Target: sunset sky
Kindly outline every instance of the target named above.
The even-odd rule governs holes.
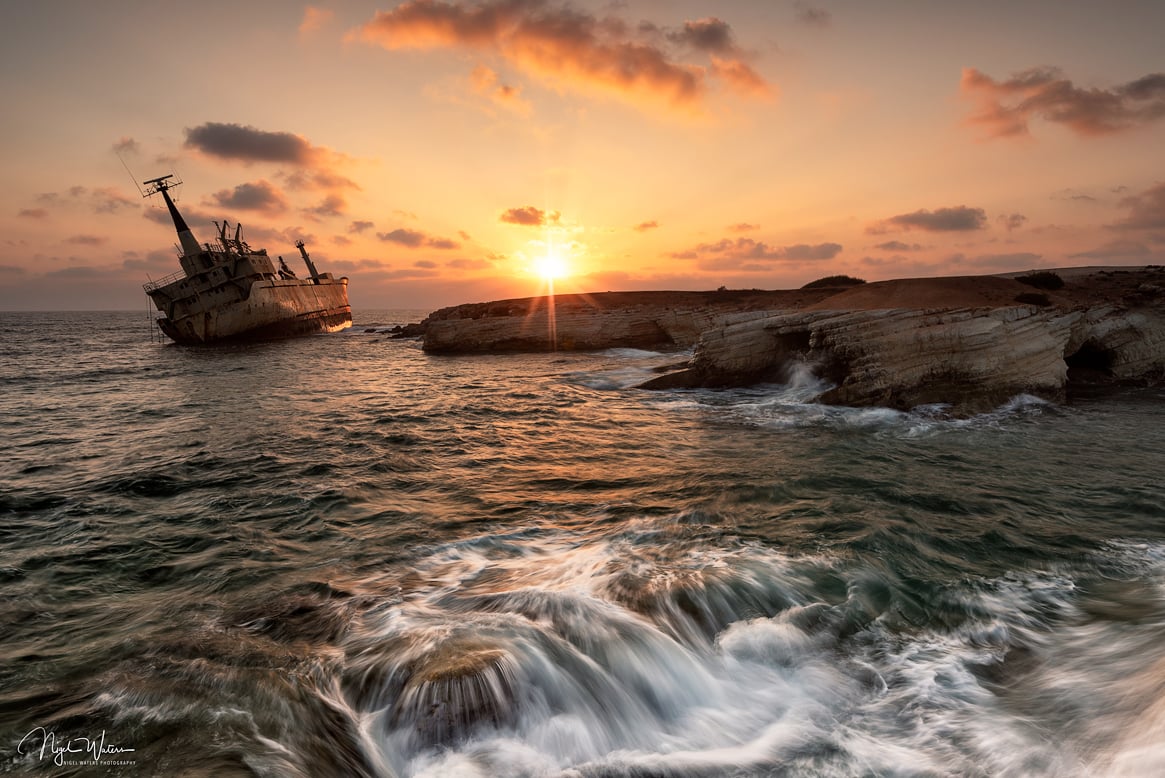
[[[349,276],[353,308],[425,308],[540,293],[539,264],[550,255],[568,267],[558,291],[795,287],[837,272],[867,278],[976,274],[1044,267],[1165,264],[1165,2],[844,0],[558,2],[551,0],[363,2],[149,2],[44,0],[0,5],[0,154],[4,155],[0,206],[0,309],[147,309],[141,283],[177,271],[174,232],[161,203],[143,199],[133,183],[171,172],[182,178],[177,203],[200,241],[214,238],[213,220],[242,221],[244,238],[299,267],[294,241],[302,236],[320,269]]]

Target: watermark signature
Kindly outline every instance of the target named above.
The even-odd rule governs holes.
[[[59,737],[54,731],[38,726],[29,731],[21,740],[17,747],[17,754],[36,754],[39,760],[51,759],[52,763],[58,766],[92,764],[105,764],[122,765],[135,764],[134,760],[124,759],[123,754],[134,752],[134,748],[123,747],[107,741],[105,729],[96,737],[85,736]]]

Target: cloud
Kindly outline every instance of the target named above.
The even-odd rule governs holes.
[[[896,251],[900,252],[911,251],[917,251],[922,249],[921,244],[909,244],[895,240],[874,245],[876,248],[887,251]]]
[[[1096,136],[1118,132],[1149,124],[1165,116],[1165,73],[1154,73],[1112,89],[1081,88],[1064,78],[1058,68],[1047,67],[1030,69],[1016,74],[1006,81],[996,81],[975,68],[963,68],[960,91],[979,105],[966,122],[985,128],[989,138],[1029,136],[1029,123],[1036,118],[1065,126],[1081,136]]]
[[[351,222],[347,229],[348,233],[356,234],[360,234],[374,227],[374,222],[366,220],[357,220]]]
[[[526,118],[532,113],[532,106],[530,102],[521,97],[521,88],[507,84],[501,83],[498,74],[490,68],[480,64],[471,72],[469,80],[473,92],[488,99],[492,105]]]
[[[832,21],[832,14],[827,10],[816,8],[802,2],[795,3],[796,13],[796,19],[799,23],[810,26],[823,28],[831,26]]]
[[[1019,228],[1027,221],[1027,217],[1021,214],[1014,213],[1012,214],[1002,214],[996,217],[997,221],[1009,232]]]
[[[942,208],[931,211],[924,209],[911,213],[898,215],[866,228],[867,234],[883,234],[888,231],[917,229],[931,232],[954,231],[968,231],[982,229],[986,223],[986,214],[982,208],[971,208],[962,205],[954,207]]]
[[[301,38],[308,36],[324,27],[334,16],[334,12],[330,9],[323,9],[310,6],[306,6],[303,18],[299,26],[298,31]]]
[[[728,227],[727,229],[732,232],[740,233],[747,232],[759,229],[759,225],[745,222],[739,222]]]
[[[558,223],[561,215],[556,211],[544,211],[533,206],[526,206],[517,208],[511,208],[502,213],[498,220],[507,223],[528,226],[539,226]]]
[[[1098,198],[1094,196],[1074,190],[1069,187],[1051,195],[1051,199],[1055,200],[1059,200],[1083,202],[1096,202]]]
[[[287,210],[288,202],[282,193],[268,181],[261,179],[255,182],[242,183],[232,190],[228,189],[221,190],[211,195],[209,204],[221,206],[232,209],[247,210],[271,214],[278,214]]]
[[[311,170],[298,169],[291,172],[282,171],[276,174],[290,190],[324,190],[337,191],[347,189],[361,190],[359,186],[351,179],[328,170],[321,169]]]
[[[738,51],[734,41],[730,26],[718,18],[709,17],[694,21],[685,21],[683,28],[679,31],[667,34],[667,38],[673,42],[688,46],[701,51],[720,54],[734,54]]]
[[[138,207],[138,201],[123,194],[115,187],[97,187],[89,191],[89,202],[96,213],[114,213],[125,207]]]
[[[659,226],[658,221],[653,220],[642,222],[633,227],[633,229],[638,232],[645,232],[653,229],[657,229]]]
[[[747,64],[740,60],[725,59],[712,56],[712,71],[725,81],[732,90],[743,95],[763,98],[771,96],[773,90],[769,84]]]
[[[799,244],[777,247],[749,238],[742,237],[734,240],[726,238],[714,243],[703,243],[689,250],[672,253],[671,258],[686,260],[698,260],[698,267],[708,270],[738,269],[752,271],[769,269],[773,262],[793,262],[826,260],[834,258],[844,248],[838,243]]]
[[[492,267],[493,263],[488,260],[479,258],[477,259],[462,258],[452,260],[446,263],[447,267],[464,270],[484,270]]]
[[[47,209],[41,208],[26,208],[19,211],[17,215],[20,217],[40,220],[45,218],[49,215]]]
[[[83,234],[80,234],[69,237],[64,241],[67,243],[78,245],[94,247],[103,245],[108,242],[108,238],[98,236]]]
[[[1118,257],[1137,258],[1147,258],[1153,256],[1153,250],[1145,244],[1137,241],[1127,240],[1117,240],[1105,244],[1097,248],[1087,251],[1071,254],[1069,258],[1082,258],[1104,260]]]
[[[141,149],[139,143],[131,137],[123,136],[112,145],[112,150],[119,154],[125,153],[128,154],[139,154]]]
[[[67,199],[56,192],[42,193],[36,197],[36,201],[43,205],[53,207],[79,205],[90,207],[96,214],[110,214],[115,213],[126,207],[138,207],[139,200],[123,194],[117,187],[99,187],[91,188],[75,184],[66,191]],[[47,209],[42,208],[21,210],[20,215],[32,218],[42,218],[48,215]]]
[[[439,0],[408,0],[391,10],[376,13],[373,19],[353,33],[352,37],[392,50],[403,49],[467,48],[495,53],[516,67],[559,88],[575,88],[604,91],[639,105],[645,100],[690,108],[698,107],[708,91],[707,67],[685,63],[673,58],[654,34],[655,25],[639,25],[638,35],[630,33],[628,25],[616,17],[599,18],[566,5],[553,5],[547,0],[487,0],[473,5]],[[729,26],[717,18],[688,21],[680,31],[668,34],[664,39],[723,59],[712,71],[735,89],[757,93],[768,86],[763,79],[736,57],[737,51]]]
[[[1120,201],[1121,207],[1128,209],[1128,215],[1123,219],[1108,226],[1114,229],[1165,229],[1165,184],[1159,184],[1137,195],[1124,198]]]
[[[376,234],[379,239],[386,242],[396,243],[411,249],[426,247],[447,250],[455,249],[459,247],[458,243],[447,238],[434,238],[420,231],[399,228],[390,232],[381,232]]]
[[[272,132],[233,123],[208,122],[193,128],[186,128],[185,147],[221,159],[248,162],[269,162],[289,164],[304,167],[325,166],[328,160],[334,153],[327,149],[315,146],[301,136],[287,132]]]
[[[314,206],[303,209],[303,213],[311,217],[318,218],[323,218],[339,216],[343,215],[347,208],[347,204],[345,200],[341,195],[332,193],[326,196]]]

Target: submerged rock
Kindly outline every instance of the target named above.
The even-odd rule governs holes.
[[[416,658],[408,669],[408,676],[391,712],[390,722],[393,727],[412,727],[417,740],[424,745],[446,744],[464,737],[474,728],[483,725],[499,726],[511,721],[516,714],[516,691],[513,686],[513,668],[508,666],[513,661],[505,651],[494,645],[469,638],[451,640]]]

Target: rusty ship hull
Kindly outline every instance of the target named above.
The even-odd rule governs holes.
[[[258,282],[251,286],[247,298],[228,303],[205,306],[196,303],[173,306],[183,312],[159,318],[157,322],[161,331],[176,343],[194,345],[285,338],[325,332],[336,332],[351,326],[352,317],[347,298],[347,278],[340,278],[317,284],[281,280]]]
[[[231,235],[228,222],[215,223],[219,234],[215,244],[197,242],[169,195],[172,175],[146,182],[149,194],[161,193],[178,232],[180,271],[164,279],[147,283],[143,288],[161,314],[156,322],[163,333],[178,344],[200,345],[290,337],[341,330],[351,326],[352,318],[347,295],[348,279],[318,272],[301,240],[295,244],[311,277],[299,279],[280,256],[276,265],[264,249],[254,250],[241,238],[241,225]]]

